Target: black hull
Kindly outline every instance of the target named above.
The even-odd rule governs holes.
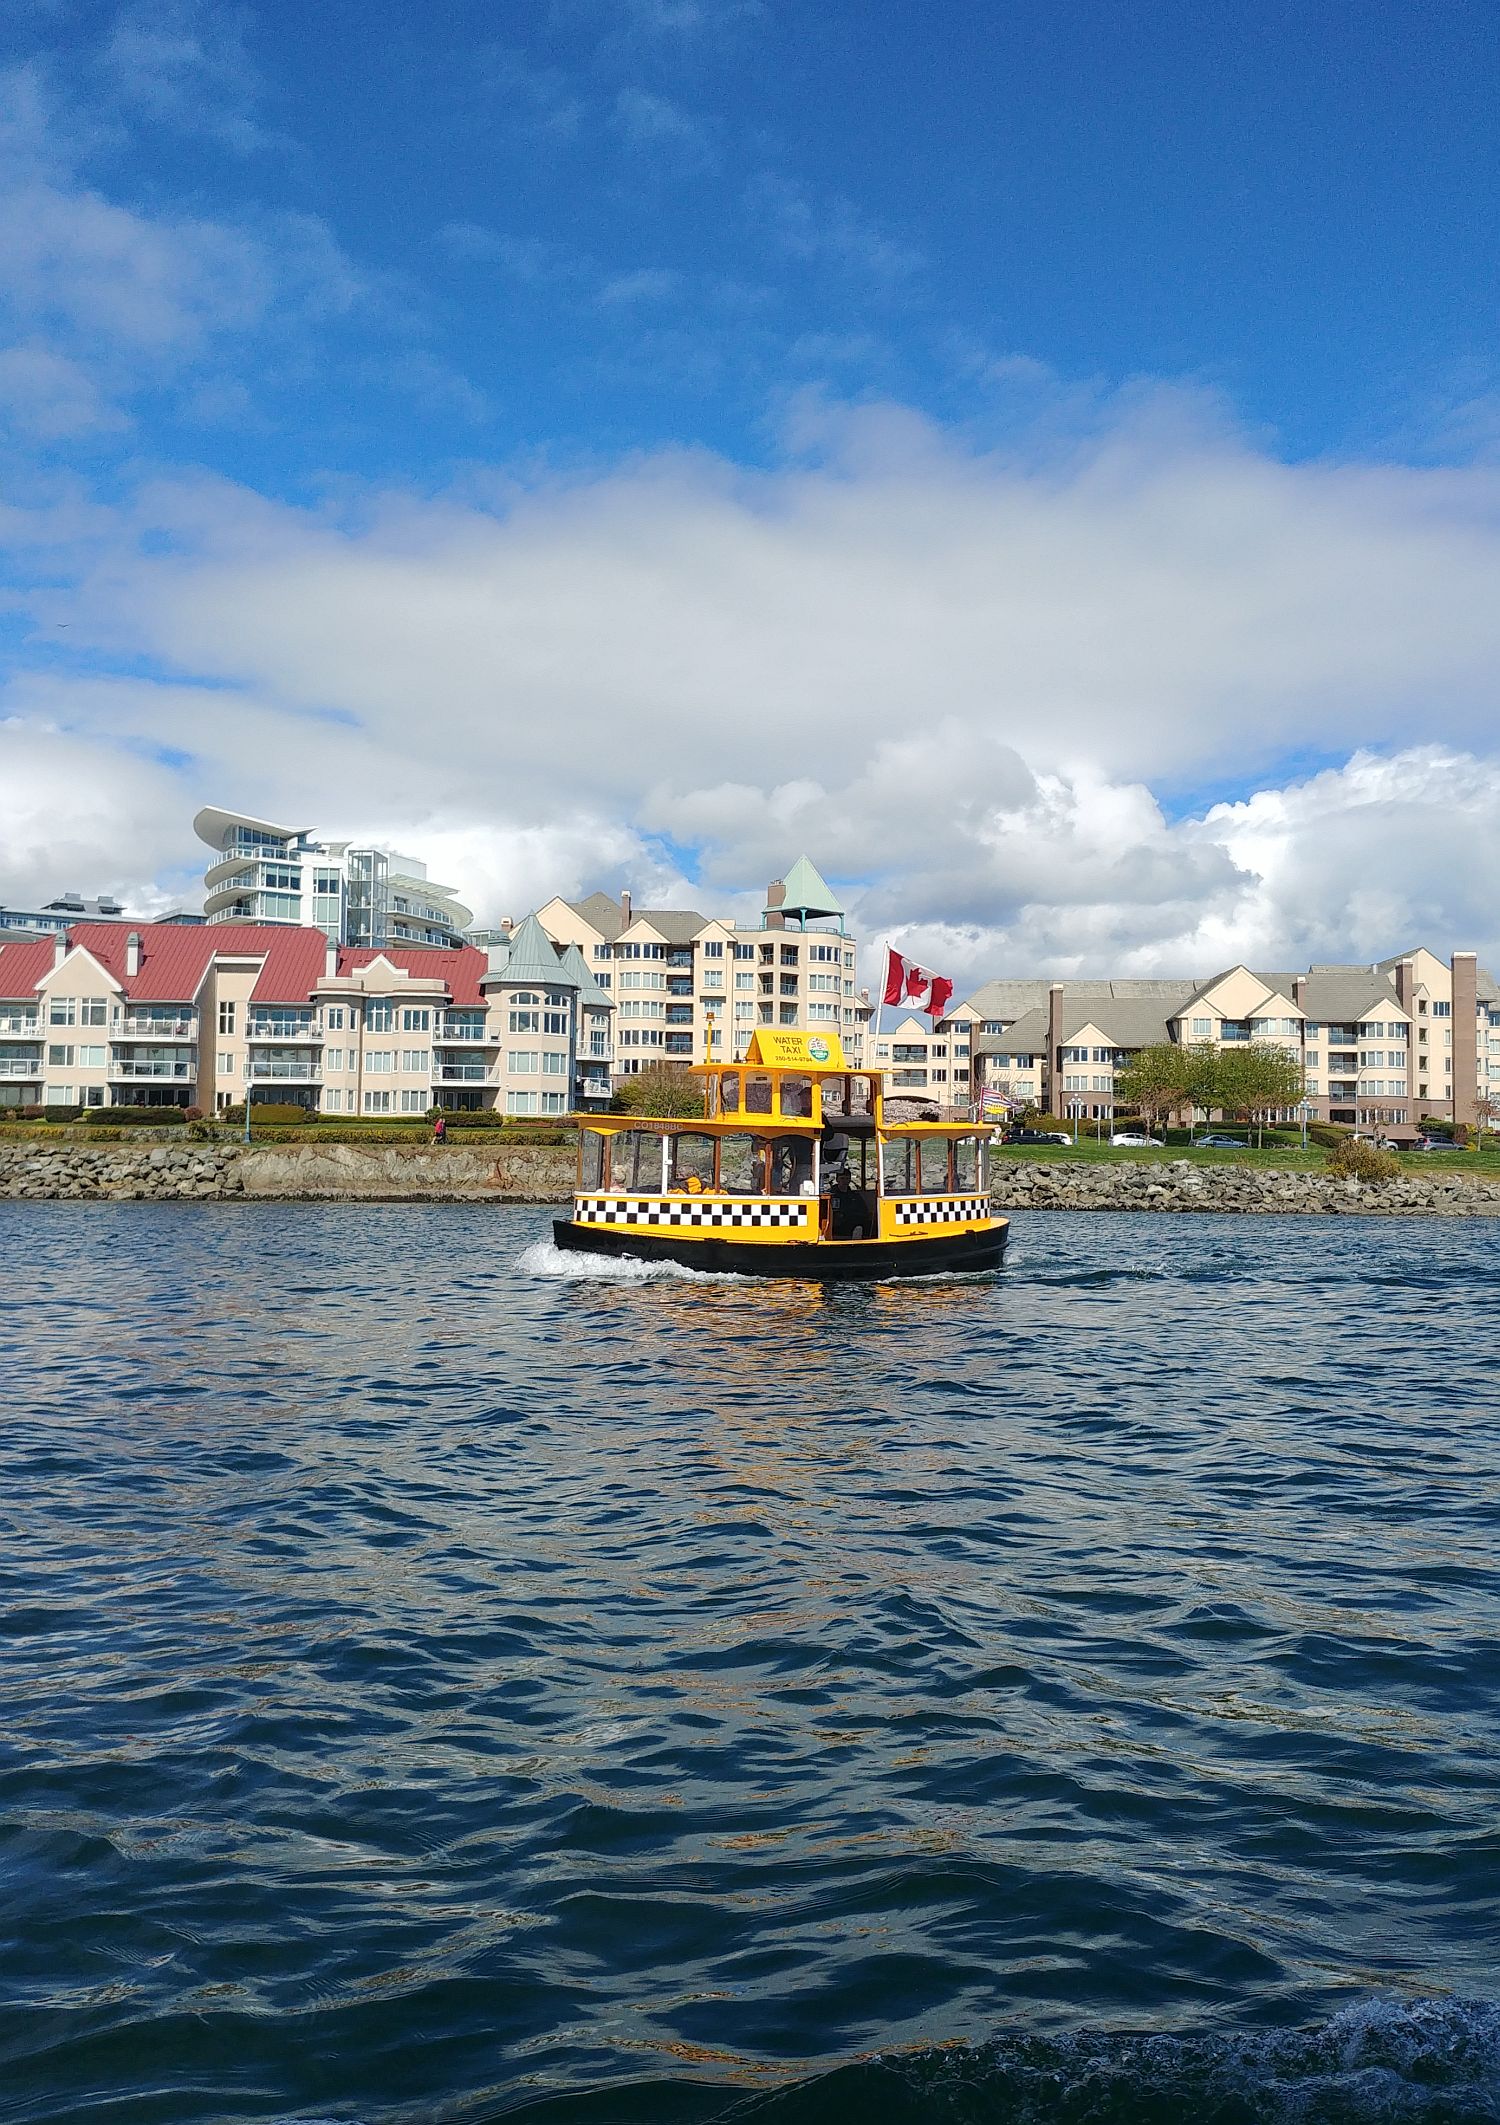
[[[724,1239],[625,1233],[616,1228],[584,1226],[569,1220],[555,1220],[553,1228],[555,1243],[560,1249],[617,1258],[671,1263],[708,1272],[819,1280],[865,1280],[991,1271],[1001,1267],[1009,1226],[1005,1220],[990,1230],[904,1240],[832,1241],[767,1246]]]

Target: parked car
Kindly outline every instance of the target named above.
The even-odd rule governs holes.
[[[1008,1144],[1038,1144],[1071,1145],[1073,1139],[1065,1132],[1049,1132],[1023,1128],[1014,1130],[1004,1139]]]
[[[1196,1146],[1238,1148],[1246,1148],[1245,1140],[1228,1135],[1209,1133],[1194,1140]]]
[[[1110,1139],[1111,1145],[1138,1148],[1164,1148],[1163,1141],[1139,1132],[1124,1131],[1113,1134]]]
[[[1418,1140],[1414,1148],[1421,1151],[1461,1151],[1468,1148],[1453,1139],[1444,1137],[1425,1137]]]

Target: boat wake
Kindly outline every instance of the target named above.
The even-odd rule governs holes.
[[[764,2119],[766,2125],[860,2125],[874,2117],[889,2125],[1474,2125],[1500,2120],[1500,2003],[1447,1999],[1421,2002],[1372,2001],[1351,2007],[1320,2026],[1296,2030],[1153,2035],[1097,2034],[1028,2039],[1021,2037],[861,2062],[775,2092],[732,2102],[715,2115],[725,2123]]]
[[[731,1272],[709,1272],[669,1262],[649,1262],[627,1257],[576,1254],[559,1249],[551,1239],[542,1239],[528,1246],[517,1258],[516,1267],[523,1275],[559,1280],[617,1283],[638,1283],[664,1280],[711,1284],[746,1282],[750,1280]]]

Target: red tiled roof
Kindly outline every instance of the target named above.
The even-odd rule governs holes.
[[[213,959],[223,957],[263,960],[252,994],[256,1002],[307,1003],[325,972],[327,939],[320,930],[286,926],[243,924],[140,924],[134,931],[125,924],[79,923],[68,931],[69,948],[85,948],[134,1001],[192,1002]],[[488,969],[487,953],[476,947],[425,949],[394,946],[383,948],[339,948],[338,972],[350,973],[382,957],[401,971],[444,982],[455,1004],[483,1005],[479,981]],[[29,998],[55,961],[52,939],[0,944],[0,997]],[[141,950],[138,974],[126,976],[127,939],[138,934]]]

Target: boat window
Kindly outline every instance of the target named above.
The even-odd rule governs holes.
[[[763,1185],[763,1162],[758,1154],[765,1148],[763,1142],[750,1135],[736,1135],[722,1137],[719,1148],[719,1186],[722,1191],[734,1194],[761,1193]]]
[[[662,1165],[663,1141],[661,1135],[641,1132],[633,1132],[634,1157],[631,1184],[637,1193],[662,1193]],[[623,1159],[616,1159],[616,1171],[623,1177]]]
[[[953,1146],[953,1185],[956,1192],[975,1193],[980,1187],[979,1139],[972,1137],[955,1139]]]
[[[740,1101],[740,1076],[738,1072],[726,1071],[719,1076],[720,1096],[720,1111],[725,1114],[731,1114],[739,1111]]]
[[[932,1194],[946,1193],[949,1189],[949,1145],[947,1139],[925,1139],[918,1146],[920,1154],[920,1184],[922,1192]]]
[[[780,1112],[788,1118],[810,1118],[812,1114],[812,1081],[810,1077],[798,1076],[783,1076],[780,1080]]]
[[[768,1076],[747,1073],[744,1079],[744,1110],[748,1113],[769,1114],[772,1110],[772,1092],[771,1081]]]
[[[810,1140],[799,1137],[777,1137],[771,1144],[769,1193],[780,1196],[809,1194],[813,1193],[813,1146]]]
[[[580,1167],[579,1172],[580,1188],[587,1190],[598,1190],[604,1186],[604,1135],[595,1130],[583,1130],[580,1137]]]
[[[711,1136],[683,1133],[670,1138],[670,1186],[674,1191],[698,1193],[712,1187],[714,1167],[714,1140]]]
[[[881,1143],[881,1191],[885,1196],[904,1196],[916,1192],[914,1171],[915,1161],[913,1154],[915,1147],[911,1139],[900,1139]]]

